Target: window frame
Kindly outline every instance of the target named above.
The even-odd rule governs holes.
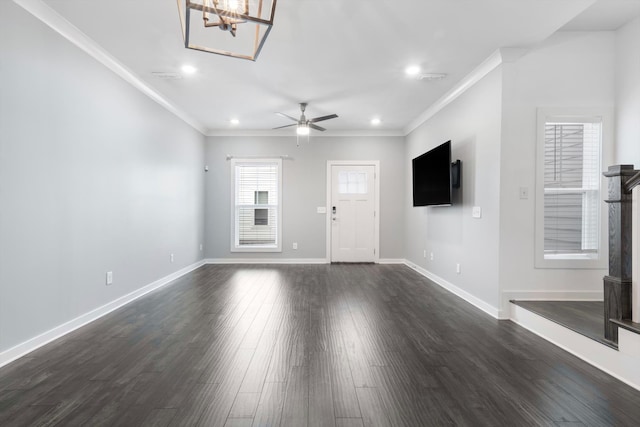
[[[232,158],[230,161],[230,252],[258,253],[273,252],[282,252],[282,158]],[[268,245],[240,246],[236,245],[236,228],[237,220],[236,215],[237,211],[236,196],[236,167],[244,165],[256,166],[263,165],[275,165],[277,166],[278,181],[277,186],[277,216],[276,245]],[[265,205],[255,205],[259,208],[263,208]]]
[[[553,120],[558,120],[580,122],[593,122],[597,121],[601,123],[600,160],[600,171],[604,171],[612,158],[613,134],[613,111],[608,108],[562,107],[558,108],[538,108],[537,112],[536,173],[535,224],[535,267],[553,269],[606,269],[608,264],[608,210],[605,202],[607,187],[606,179],[600,172],[599,198],[600,202],[598,236],[598,248],[596,254],[558,254],[545,257],[544,248],[544,196],[545,192],[544,183],[545,129],[546,123]]]

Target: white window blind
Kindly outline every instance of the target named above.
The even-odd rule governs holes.
[[[599,247],[600,211],[600,151],[602,130],[601,121],[580,121],[574,122],[549,120],[545,123],[544,136],[544,254],[545,258],[569,257],[577,255],[597,255]]]
[[[281,182],[280,178],[281,160],[232,160],[233,204],[232,250],[260,251],[269,250],[280,250],[280,228]]]

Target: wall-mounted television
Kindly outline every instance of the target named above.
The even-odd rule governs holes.
[[[413,206],[425,206],[448,205],[452,205],[452,188],[459,188],[460,182],[460,159],[452,164],[451,157],[451,141],[447,141],[412,160],[413,188]]]

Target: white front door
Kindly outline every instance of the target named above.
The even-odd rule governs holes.
[[[374,262],[375,258],[375,196],[375,165],[331,165],[331,203],[328,214],[331,218],[331,262]]]

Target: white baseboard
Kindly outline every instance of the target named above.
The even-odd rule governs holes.
[[[119,298],[52,329],[0,353],[0,367],[5,365],[89,323],[94,321],[150,292],[166,285],[178,278],[200,267],[204,264],[203,260],[190,265]]]
[[[210,258],[204,260],[205,264],[330,264],[330,261],[325,258],[246,258]],[[377,260],[379,264],[406,264],[406,260],[402,259],[388,259],[385,258]]]
[[[620,352],[595,341],[514,304],[509,304],[510,308],[512,321],[599,369],[636,389],[640,390],[640,365],[638,365],[638,358],[632,353],[624,352],[624,339],[628,337],[624,333],[620,335]],[[637,339],[637,334],[630,333],[632,339]]]
[[[472,295],[466,291],[456,286],[442,278],[420,267],[409,261],[405,260],[404,264],[416,271],[445,289],[461,298],[493,317],[499,320],[499,310],[482,300]]]
[[[500,317],[503,318],[510,318],[510,300],[535,301],[604,301],[604,293],[601,288],[600,290],[513,290],[506,290],[502,291]]]
[[[328,264],[327,260],[324,258],[291,258],[287,259],[283,258],[212,258],[203,260],[205,264]]]

